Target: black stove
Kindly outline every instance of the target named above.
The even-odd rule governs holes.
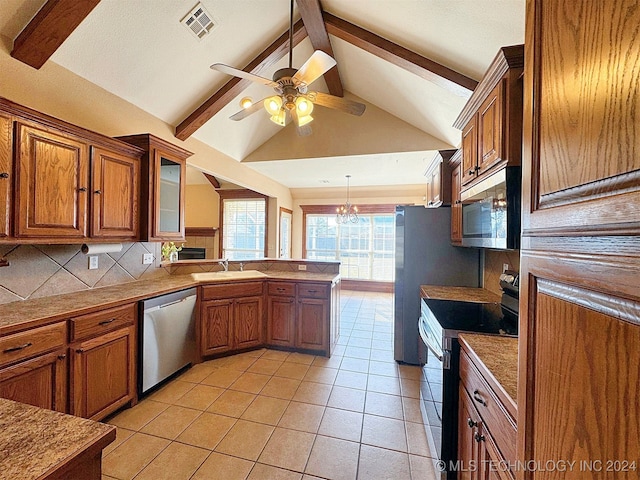
[[[501,275],[500,282],[503,292],[501,302],[491,302],[485,303],[429,299],[421,299],[421,315],[418,325],[421,341],[420,350],[421,362],[423,366],[421,380],[421,406],[430,444],[434,454],[448,466],[454,465],[457,458],[458,391],[459,379],[459,352],[458,333],[469,332],[485,334],[518,336],[518,273],[507,271]],[[457,472],[451,468],[441,473],[442,479],[451,480],[457,478]]]

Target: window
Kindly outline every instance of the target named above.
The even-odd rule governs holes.
[[[265,257],[266,219],[266,203],[264,198],[257,199],[253,198],[249,199],[236,198],[222,200],[222,240],[221,257],[233,260],[259,259]]]
[[[395,266],[395,214],[390,212],[363,213],[364,208],[362,206],[358,224],[337,224],[334,207],[316,207],[312,209],[306,206],[305,211],[305,255],[306,259],[323,260],[341,260],[341,267],[340,272],[343,278],[355,280],[371,280],[392,282],[394,278]],[[315,209],[328,210],[332,213],[310,213]]]

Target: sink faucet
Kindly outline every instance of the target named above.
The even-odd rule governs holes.
[[[224,259],[224,260],[218,262],[219,265],[223,266],[225,272],[228,271],[228,259]]]
[[[244,268],[244,264],[245,263],[241,262],[239,264],[240,271],[245,271],[243,270]]]

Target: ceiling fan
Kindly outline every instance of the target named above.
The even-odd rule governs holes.
[[[358,116],[362,115],[366,108],[364,104],[321,92],[308,91],[308,86],[314,81],[336,65],[336,61],[332,57],[320,50],[316,50],[308,60],[297,70],[292,67],[293,37],[293,0],[291,0],[289,35],[289,66],[275,72],[272,80],[219,63],[212,64],[210,68],[226,74],[246,79],[272,87],[277,93],[253,104],[249,98],[242,99],[241,104],[243,109],[230,117],[231,120],[238,121],[258,111],[263,107],[270,114],[270,118],[274,123],[285,127],[288,117],[294,122],[298,135],[306,136],[311,134],[311,128],[309,124],[313,119],[311,115],[315,104]]]

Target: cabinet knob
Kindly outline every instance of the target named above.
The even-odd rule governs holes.
[[[456,204],[461,204],[462,203],[461,200],[455,200],[455,204],[458,205]]]
[[[60,356],[59,354],[57,358],[60,360],[64,360],[66,358],[66,354],[61,354]]]
[[[479,443],[483,441],[485,441],[485,436],[478,433],[477,432],[474,436],[474,439]]]
[[[80,353],[78,354],[84,353],[84,349],[76,349],[76,353]]]
[[[86,192],[87,190],[87,188],[85,187],[82,187],[78,188],[78,191],[81,192]]]
[[[3,173],[0,173],[0,178],[5,178],[3,179],[9,178],[9,173],[5,172],[1,172]]]
[[[94,193],[97,194],[101,194],[102,193],[101,190],[95,190]]]
[[[474,175],[475,171],[476,170],[469,170],[468,175]]]
[[[469,417],[467,420],[467,424],[469,428],[473,428],[477,426],[478,424],[478,423]]]

